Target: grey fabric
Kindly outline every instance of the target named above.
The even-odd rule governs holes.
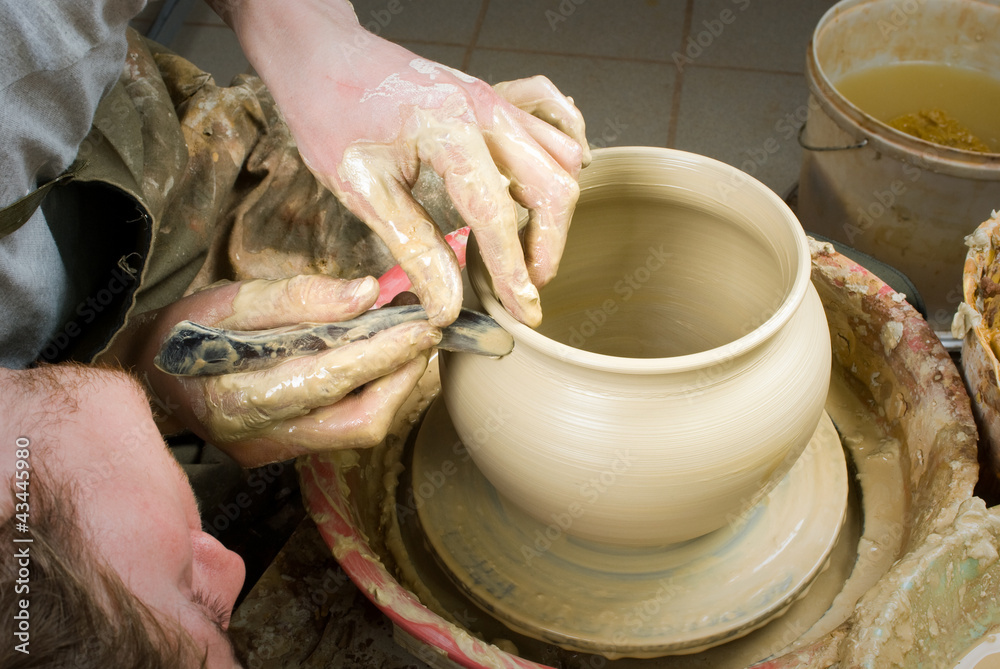
[[[41,183],[55,178],[70,165],[91,126],[98,103],[119,77],[126,54],[125,31],[128,21],[142,9],[146,0],[0,0],[0,165],[4,165],[0,183],[0,207],[11,204]],[[0,365],[21,368],[36,358],[63,322],[78,308],[71,287],[76,279],[67,271],[53,234],[40,209],[22,228],[0,240]]]

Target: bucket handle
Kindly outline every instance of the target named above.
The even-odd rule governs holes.
[[[852,145],[825,147],[816,146],[807,144],[803,139],[803,136],[806,126],[803,122],[798,131],[798,143],[805,150],[818,152],[823,151],[830,151],[851,150],[861,148],[867,145],[869,139],[865,138]]]

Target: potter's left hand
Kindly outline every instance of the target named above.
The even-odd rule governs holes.
[[[455,207],[476,234],[486,264],[505,307],[521,321],[534,326],[542,319],[537,290],[555,275],[578,194],[577,174],[589,157],[582,116],[571,101],[542,76],[495,86],[426,60],[363,29],[346,0],[244,0],[238,4],[217,0],[216,7],[237,33],[249,59],[272,92],[298,144],[301,155],[315,175],[380,236],[407,273],[432,323],[441,327],[453,321],[461,307],[461,271],[438,229],[410,192],[423,164],[440,174]],[[531,211],[522,246],[518,234],[515,201]]]
[[[191,320],[205,325],[236,330],[260,330],[308,322],[338,322],[357,317],[372,306],[380,290],[374,277],[350,281],[314,274],[273,281],[257,280],[212,286],[155,311],[133,317],[101,361],[132,369],[141,377],[153,395],[159,427],[164,434],[188,428],[222,449],[243,466],[256,466],[314,451],[373,446],[382,440],[401,405],[414,388],[426,368],[428,351],[441,340],[441,331],[424,320],[391,327],[361,341],[283,361],[267,369],[214,376],[175,377],[158,370],[152,363],[169,330],[181,320]]]

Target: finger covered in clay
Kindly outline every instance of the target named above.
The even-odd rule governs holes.
[[[564,135],[570,138],[580,147],[582,166],[588,165],[591,161],[591,153],[586,137],[585,122],[582,114],[575,105],[573,99],[562,94],[548,78],[542,75],[494,84],[494,90],[514,106],[556,128]],[[568,161],[563,163],[563,167],[572,172],[572,163]],[[549,148],[554,148],[536,137],[540,144]],[[552,153],[558,160],[562,152],[557,150]]]
[[[184,385],[198,384],[199,389],[188,389],[190,394],[201,399],[192,408],[211,438],[218,442],[234,442],[266,435],[281,428],[282,422],[306,415],[316,409],[336,404],[356,388],[391,373],[439,343],[442,331],[424,321],[414,321],[378,333],[370,339],[353,343],[315,355],[296,358],[266,370],[192,379],[181,379]]]
[[[310,452],[371,447],[383,441],[399,409],[414,390],[427,367],[429,352],[424,352],[394,371],[368,383],[356,393],[352,393],[333,405],[318,408],[300,417],[287,420],[277,425],[263,436],[246,440],[234,447],[221,446],[244,467],[254,467],[299,456]]]

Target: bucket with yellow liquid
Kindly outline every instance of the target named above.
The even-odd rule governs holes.
[[[806,230],[846,243],[907,274],[925,300],[930,325],[945,340],[954,312],[962,298],[962,271],[966,250],[964,239],[1000,205],[1000,39],[1000,0],[844,0],[828,10],[817,26],[807,54],[807,77],[811,93],[807,121],[799,137],[804,150],[799,183],[798,215]]]

